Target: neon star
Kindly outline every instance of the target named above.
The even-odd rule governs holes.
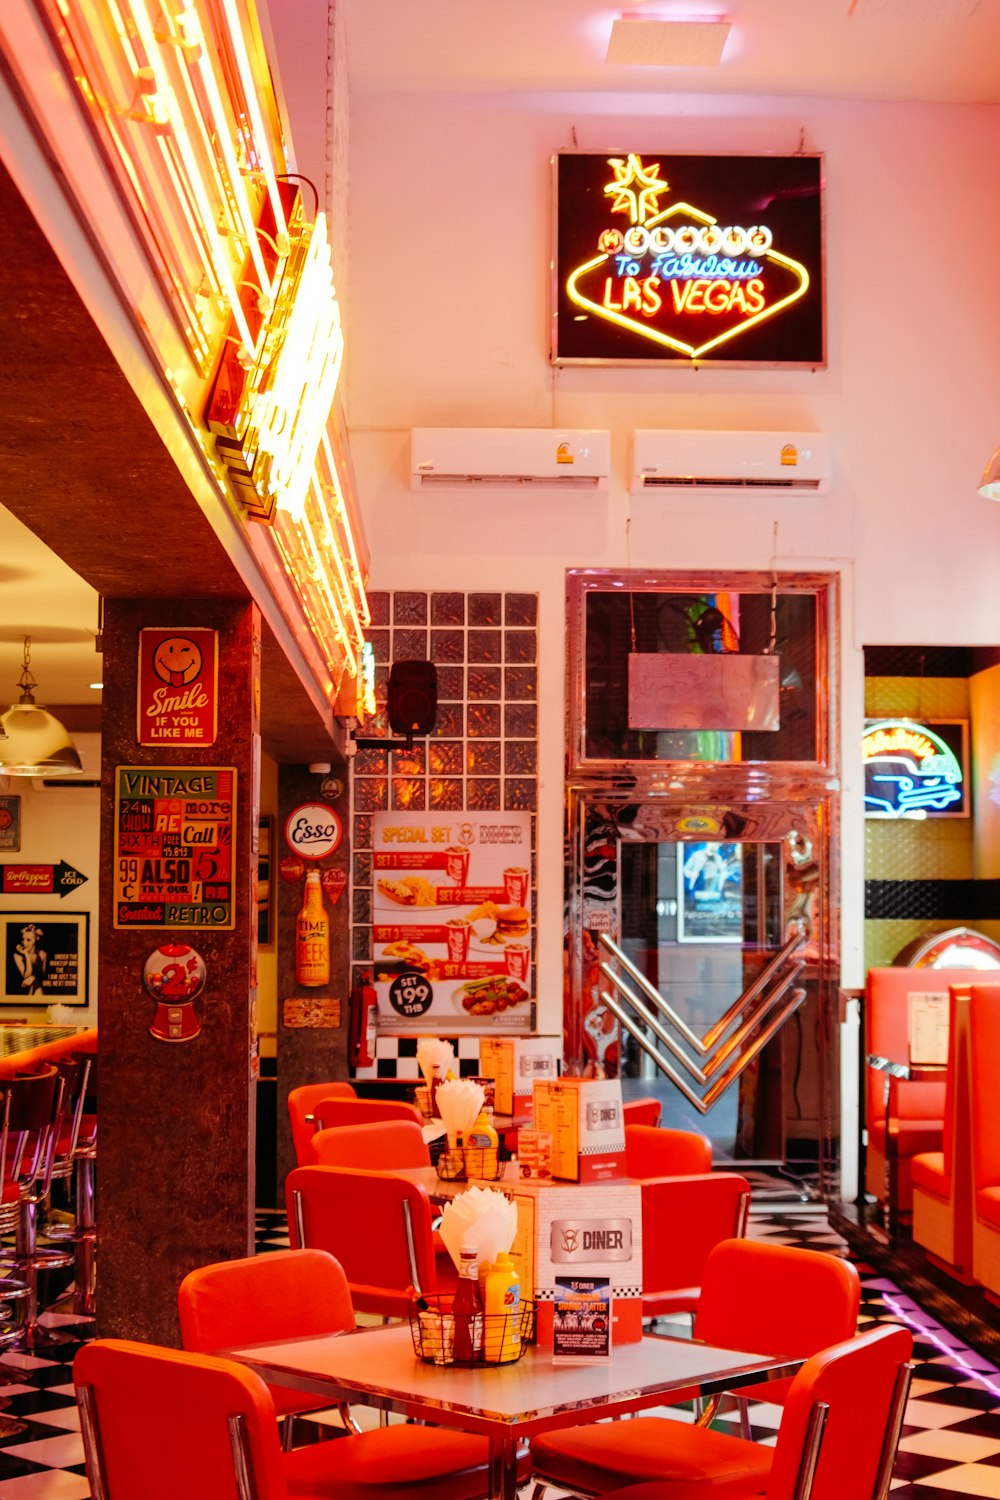
[[[605,195],[614,195],[611,212],[629,212],[632,224],[643,224],[647,218],[658,212],[658,196],[668,189],[668,183],[659,178],[660,164],[656,163],[645,167],[640,157],[631,153],[627,158],[609,158],[609,164],[615,172],[615,181],[604,188]]]

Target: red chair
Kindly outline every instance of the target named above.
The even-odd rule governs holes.
[[[286,1454],[280,1451],[273,1404],[266,1385],[256,1373],[228,1359],[121,1340],[97,1340],[81,1348],[73,1364],[90,1493],[112,1500],[285,1500],[423,1500],[481,1500],[489,1492],[486,1440],[436,1428],[400,1424],[302,1447]]]
[[[411,1120],[401,1119],[361,1125],[342,1125],[318,1131],[310,1140],[311,1164],[378,1170],[429,1166],[431,1162],[429,1147],[424,1139],[421,1127]]]
[[[860,1280],[852,1264],[826,1253],[732,1239],[717,1246],[706,1261],[695,1324],[696,1338],[721,1347],[789,1357],[807,1357],[854,1334],[860,1302]],[[556,1430],[534,1438],[529,1446],[536,1479],[584,1495],[601,1495],[627,1484],[656,1479],[681,1488],[708,1485],[715,1496],[719,1487],[735,1479],[756,1479],[761,1490],[773,1457],[770,1448],[717,1433],[705,1425],[719,1405],[717,1397],[693,1426],[670,1418],[649,1417]],[[792,1383],[790,1378],[741,1389],[740,1397],[784,1403]]]
[[[697,1310],[703,1273],[710,1252],[722,1241],[744,1236],[751,1193],[747,1180],[738,1174],[720,1173],[648,1179],[642,1182],[643,1272],[642,1317],[649,1320]]]
[[[424,1120],[416,1106],[402,1101],[363,1099],[351,1099],[337,1095],[317,1101],[313,1111],[319,1130],[393,1120],[406,1120],[415,1122],[422,1128]]]
[[[905,1411],[913,1341],[907,1329],[883,1325],[820,1352],[806,1362],[793,1381],[776,1443],[766,1476],[763,1483],[749,1453],[760,1445],[717,1433],[719,1451],[728,1451],[728,1478],[719,1482],[712,1473],[687,1483],[652,1481],[606,1492],[606,1500],[706,1500],[757,1500],[886,1500]],[[740,1454],[748,1458],[741,1473]]]
[[[658,1127],[660,1123],[662,1112],[662,1104],[658,1099],[651,1097],[644,1097],[623,1102],[623,1118],[625,1125],[631,1124]]]
[[[318,1128],[314,1114],[314,1107],[322,1100],[333,1097],[355,1098],[356,1094],[352,1085],[346,1082],[329,1080],[325,1082],[302,1085],[288,1092],[287,1102],[293,1145],[296,1161],[300,1166],[309,1160],[308,1143]]]
[[[344,1270],[331,1255],[316,1249],[297,1249],[213,1264],[193,1271],[181,1282],[178,1299],[183,1347],[196,1353],[350,1330],[355,1326],[354,1310]],[[373,1496],[382,1495],[381,1479],[387,1486],[397,1473],[407,1493],[406,1477],[422,1475],[427,1484],[447,1488],[457,1475],[483,1469],[487,1461],[487,1442],[472,1436],[409,1425],[379,1428],[346,1445],[338,1442],[335,1453],[326,1448],[325,1462],[345,1489],[362,1483]],[[276,1415],[285,1418],[285,1448],[290,1451],[293,1415],[331,1406],[329,1399],[312,1398],[285,1387],[270,1386]],[[340,1408],[347,1431],[357,1437],[361,1434],[345,1405]],[[482,1473],[478,1483],[460,1493],[481,1494],[486,1486]]]
[[[625,1158],[627,1176],[640,1179],[710,1173],[712,1169],[712,1145],[709,1138],[697,1132],[657,1128],[650,1125],[625,1123]]]
[[[286,1203],[292,1247],[314,1247],[328,1251],[340,1262],[347,1277],[355,1310],[388,1318],[408,1316],[415,1288],[425,1293],[452,1292],[458,1279],[449,1256],[435,1256],[430,1200],[422,1187],[389,1172],[371,1173],[351,1169],[317,1165],[294,1168],[286,1180]]]

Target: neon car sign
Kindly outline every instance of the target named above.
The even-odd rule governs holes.
[[[865,815],[892,818],[921,818],[931,814],[958,813],[964,798],[964,770],[953,749],[931,728],[913,721],[898,719],[872,722],[866,729],[861,743],[865,770]]]

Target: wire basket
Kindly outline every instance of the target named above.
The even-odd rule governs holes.
[[[410,1325],[415,1355],[425,1362],[444,1366],[471,1367],[482,1364],[495,1365],[513,1362],[520,1358],[528,1344],[534,1342],[535,1324],[535,1303],[531,1300],[522,1301],[516,1314],[476,1314],[466,1321],[474,1323],[466,1342],[481,1351],[472,1358],[458,1358],[455,1354],[456,1317],[452,1309],[452,1297],[430,1295],[422,1299],[423,1306],[413,1303],[410,1309]]]
[[[504,1176],[512,1154],[501,1147],[467,1147],[449,1148],[445,1141],[431,1143],[431,1159],[440,1180],[498,1181]]]

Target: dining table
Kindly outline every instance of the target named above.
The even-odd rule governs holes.
[[[540,1432],[624,1414],[686,1398],[696,1392],[703,1396],[793,1374],[803,1361],[711,1346],[694,1340],[643,1336],[639,1341],[614,1346],[609,1358],[593,1363],[559,1362],[548,1347],[529,1345],[518,1361],[502,1365],[442,1365],[425,1362],[416,1355],[409,1325],[394,1324],[330,1335],[255,1344],[218,1352],[256,1370],[266,1382],[339,1402],[360,1404],[437,1425],[485,1436],[489,1444],[489,1500],[516,1500],[518,1444]]]

